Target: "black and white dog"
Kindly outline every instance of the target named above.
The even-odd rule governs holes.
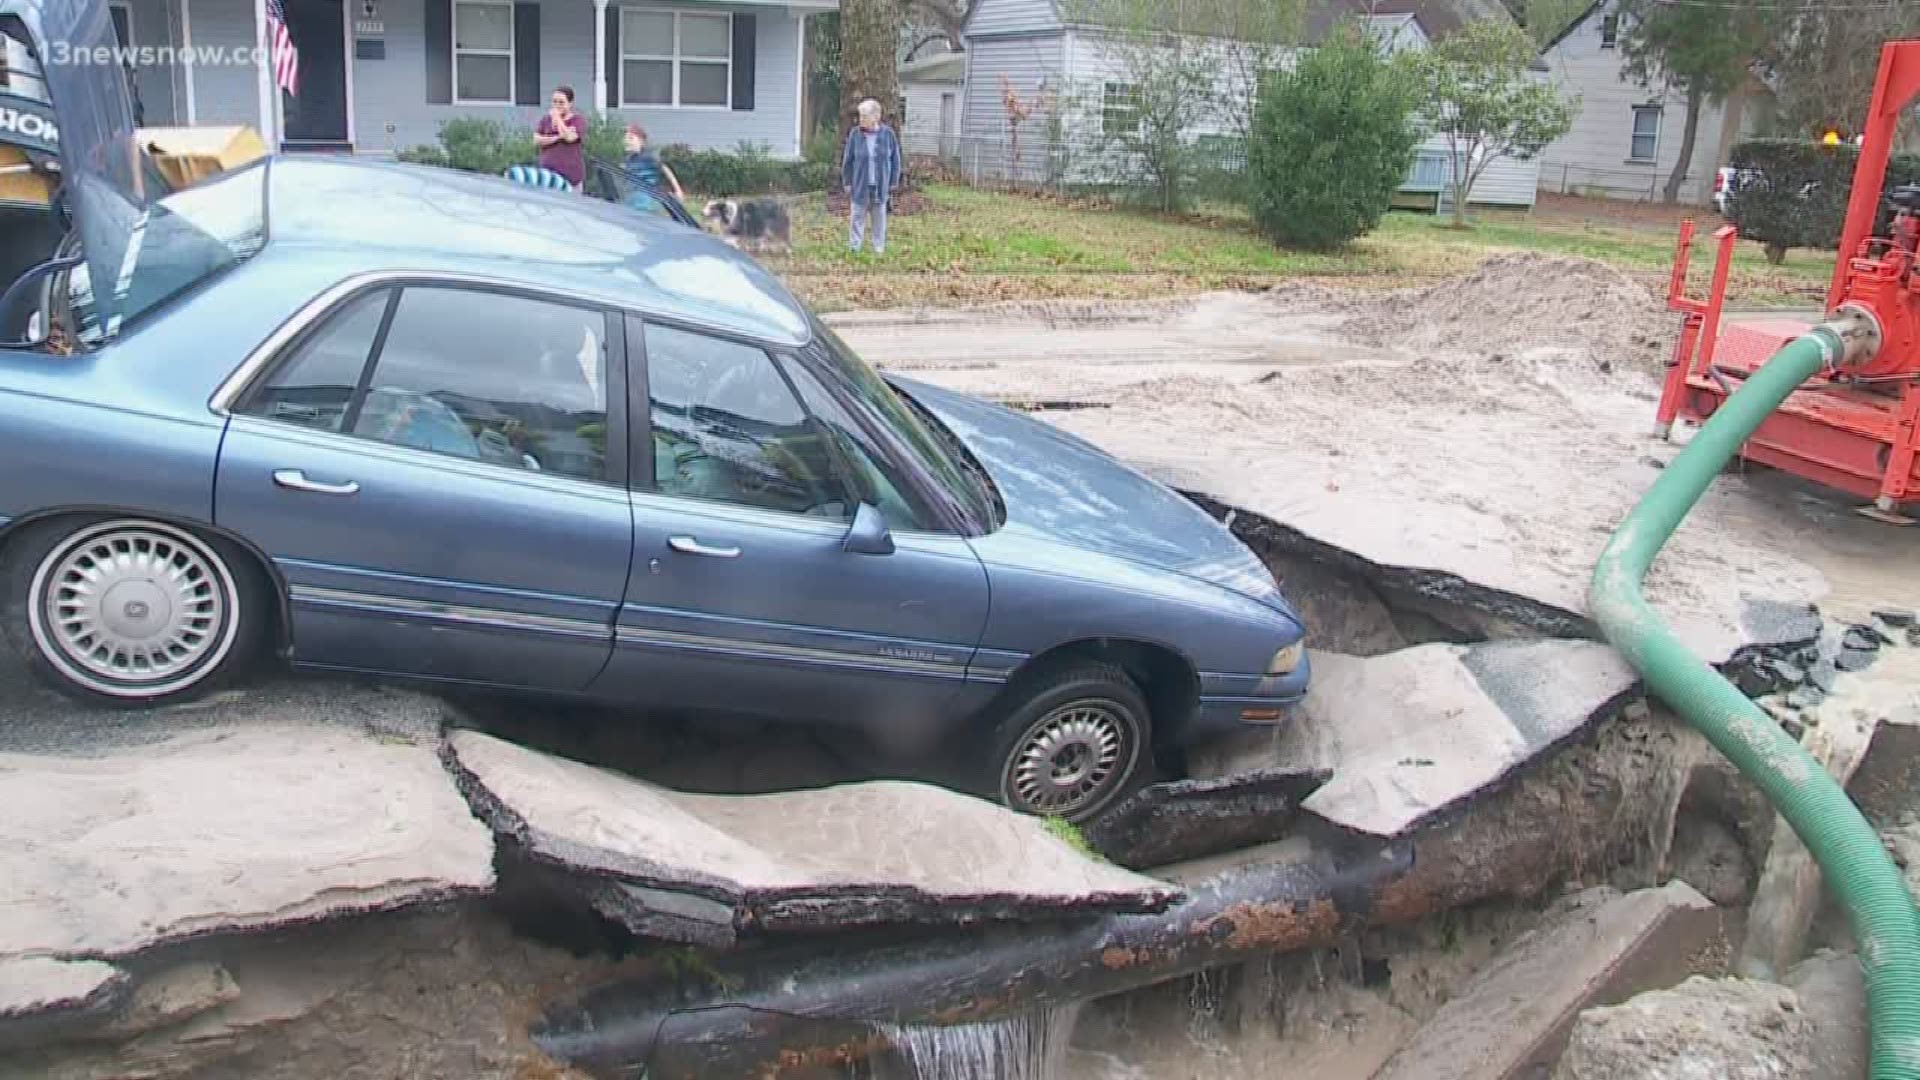
[[[791,251],[790,222],[786,209],[779,201],[768,197],[743,201],[732,199],[713,200],[705,204],[702,217],[717,226],[721,235],[731,245],[754,251]]]

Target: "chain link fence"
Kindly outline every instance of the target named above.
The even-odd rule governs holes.
[[[944,134],[937,139],[937,152],[912,155],[921,173],[985,189],[1036,191],[1059,194],[1131,195],[1155,201],[1165,183],[1178,183],[1180,201],[1192,199],[1242,201],[1246,193],[1248,162],[1245,141],[1234,135],[1198,135],[1167,156],[1170,167],[1157,169],[1147,155],[1101,137],[1064,137],[1043,132],[1021,133],[1017,142],[1003,134],[989,136]],[[1449,170],[1445,155],[1421,149],[1400,189],[1402,193],[1436,206],[1447,185]],[[923,148],[935,140],[922,139]]]
[[[1539,171],[1539,190],[1556,194],[1644,202],[1659,202],[1664,200],[1664,189],[1673,169],[1671,164],[1634,166],[1628,165],[1618,168],[1599,167],[1563,162],[1542,162]],[[1711,193],[1712,175],[1710,170],[1706,175],[1688,174],[1679,193],[1681,202],[1705,205]]]

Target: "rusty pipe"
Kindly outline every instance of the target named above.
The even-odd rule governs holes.
[[[798,1064],[857,1057],[880,1024],[954,1024],[1121,992],[1263,954],[1326,943],[1373,921],[1380,898],[1413,871],[1412,845],[1354,844],[1344,853],[1322,846],[1304,858],[1248,865],[1192,886],[1187,900],[1159,915],[1111,915],[1059,929],[1009,925],[941,938],[903,941],[854,952],[805,945],[695,973],[710,993],[689,995],[684,979],[617,985],[591,993],[578,1005],[551,1015],[534,1039],[550,1055],[601,1076],[637,1075],[637,1065],[653,1080],[764,1076]]]
[[[734,956],[604,986],[550,1010],[533,1038],[547,1053],[598,1075],[710,1080],[769,1077],[858,1059],[886,1047],[885,1025],[962,1023],[1122,992],[1270,953],[1325,946],[1360,928],[1400,924],[1479,901],[1536,896],[1555,884],[1645,854],[1651,839],[1663,835],[1684,777],[1676,726],[1658,720],[1612,723],[1444,821],[1390,844],[1322,831],[1318,840],[1300,839],[1247,852],[1243,864],[1188,887],[1189,899],[1158,915],[1112,915],[1085,922],[994,928],[861,946],[841,938]]]

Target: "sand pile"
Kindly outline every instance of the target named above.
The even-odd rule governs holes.
[[[1347,337],[1370,345],[1417,350],[1445,350],[1497,355],[1548,348],[1566,350],[1567,355],[1607,372],[1617,365],[1657,375],[1670,355],[1679,320],[1661,301],[1624,273],[1597,261],[1524,252],[1493,256],[1469,275],[1430,286],[1351,297],[1334,305],[1345,318],[1339,329]]]

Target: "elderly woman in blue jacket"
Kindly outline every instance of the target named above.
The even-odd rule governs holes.
[[[902,181],[902,159],[900,147],[893,129],[882,122],[880,104],[868,98],[857,106],[858,125],[850,131],[843,153],[841,175],[849,199],[851,219],[850,250],[858,252],[867,236],[870,217],[872,250],[877,254],[885,252],[888,199]]]

